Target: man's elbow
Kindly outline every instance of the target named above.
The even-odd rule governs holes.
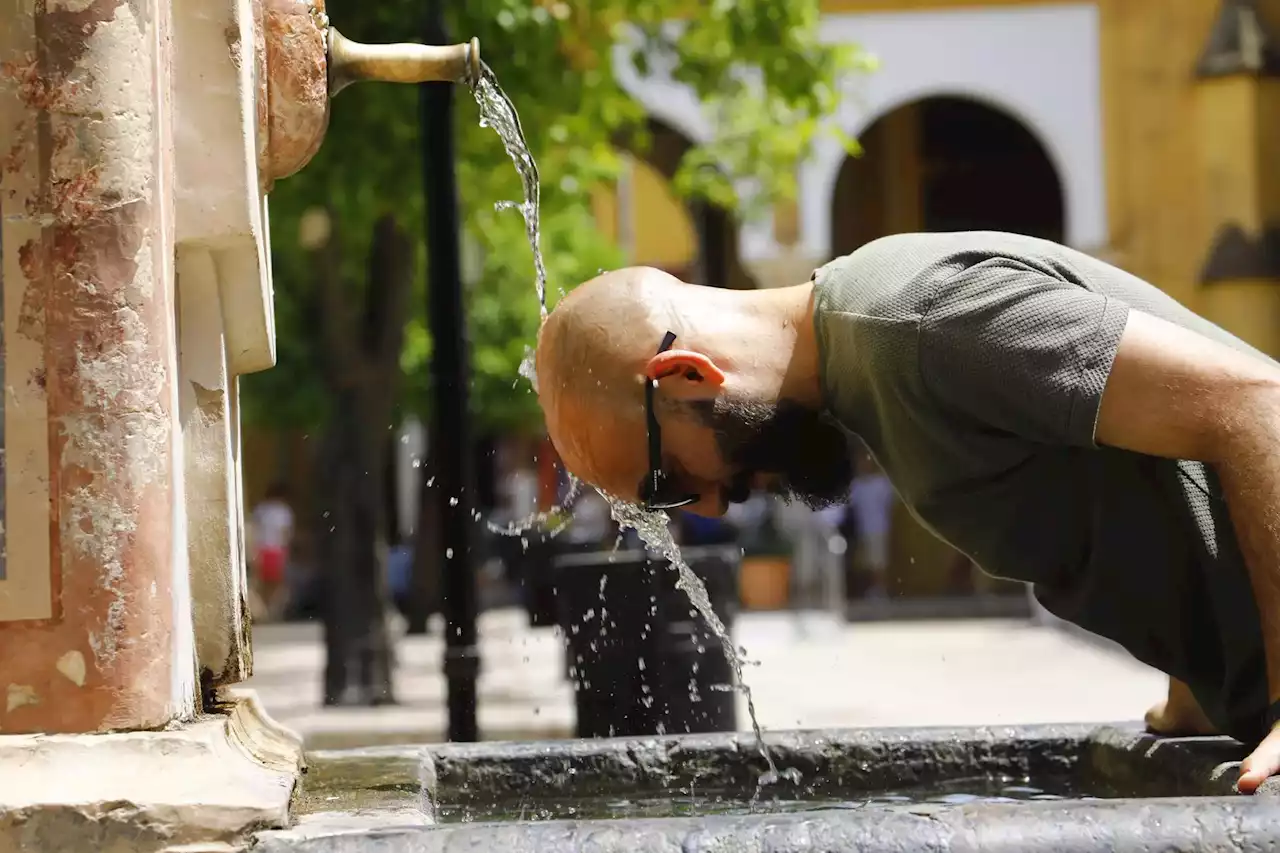
[[[1280,375],[1255,378],[1236,387],[1210,410],[1200,443],[1203,449],[1199,458],[1216,466],[1256,465],[1262,455],[1280,453]]]

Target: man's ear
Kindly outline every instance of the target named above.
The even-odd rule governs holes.
[[[714,396],[725,383],[725,373],[707,356],[698,352],[686,350],[669,350],[653,356],[646,365],[645,375],[651,381],[656,379],[665,392],[677,398],[696,398]]]

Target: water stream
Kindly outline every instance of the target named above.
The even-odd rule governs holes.
[[[759,779],[759,786],[772,785],[784,777],[799,784],[800,772],[793,767],[780,771],[765,743],[757,720],[752,694],[743,677],[743,661],[721,621],[712,608],[705,586],[686,564],[668,529],[666,513],[645,512],[640,507],[604,494],[614,519],[621,527],[634,529],[647,547],[669,561],[680,575],[677,584],[719,639],[734,669],[737,685],[747,699],[748,711],[758,747],[769,768]],[[498,134],[522,181],[524,202],[500,202],[499,208],[515,207],[523,217],[535,264],[535,283],[542,319],[547,316],[546,299],[547,277],[540,246],[539,219],[540,183],[536,165],[525,141],[516,108],[502,90],[493,72],[483,62],[481,73],[472,90],[480,111],[480,125],[494,130]],[[537,379],[530,348],[519,371],[536,388]],[[525,528],[519,523],[498,530],[509,535],[519,535],[540,521],[535,516]]]
[[[683,590],[692,604],[718,638],[734,670],[737,685],[747,700],[748,712],[759,749],[769,768],[757,781],[760,787],[776,783],[783,777],[799,785],[801,780],[799,771],[793,767],[780,771],[764,741],[762,731],[757,721],[753,697],[743,675],[743,661],[723,624],[712,608],[705,585],[693,572],[683,558],[669,531],[668,518],[664,512],[648,512],[635,505],[604,494],[610,506],[612,517],[620,526],[634,529],[647,547],[667,560],[678,572],[677,588]]]
[[[523,202],[499,202],[498,208],[516,208],[525,222],[526,234],[532,248],[535,267],[535,285],[542,318],[547,315],[546,298],[547,275],[540,247],[539,207],[540,203],[540,181],[536,164],[526,144],[517,110],[498,84],[496,77],[488,66],[482,62],[481,73],[472,90],[480,110],[480,126],[491,128],[498,134],[522,181],[524,197]]]

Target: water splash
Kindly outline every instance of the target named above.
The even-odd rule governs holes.
[[[527,146],[517,111],[497,82],[496,77],[487,65],[482,62],[480,76],[471,90],[480,109],[480,126],[492,128],[499,136],[521,179],[524,195],[523,203],[499,202],[498,208],[516,208],[525,221],[526,232],[534,257],[536,290],[542,318],[547,317],[546,298],[547,275],[540,246],[539,214],[540,184],[537,166]]]
[[[795,768],[779,770],[764,740],[762,731],[758,723],[751,691],[743,676],[743,662],[726,629],[711,605],[705,585],[693,572],[684,560],[668,528],[669,518],[664,512],[649,512],[638,506],[601,492],[610,507],[612,517],[620,526],[633,529],[648,548],[668,561],[678,572],[677,588],[683,591],[719,640],[734,670],[737,684],[747,700],[748,712],[759,750],[768,765],[768,771],[759,777],[758,788],[773,784],[785,778],[796,784],[800,784],[800,772]]]
[[[538,389],[536,367],[536,352],[533,348],[526,345],[525,351],[525,355],[520,364],[518,369],[519,375],[523,377],[529,381],[532,388],[536,393]]]
[[[487,520],[486,525],[491,532],[511,537],[522,536],[532,530],[542,528],[549,537],[553,538],[567,528],[571,518],[564,511],[572,507],[579,496],[583,486],[583,482],[570,475],[570,483],[564,499],[550,510],[533,513],[521,519],[502,525]],[[554,526],[547,527],[549,522],[555,522]]]

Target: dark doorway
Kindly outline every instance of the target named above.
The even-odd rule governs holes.
[[[879,118],[860,135],[864,155],[845,161],[833,192],[832,253],[837,257],[881,236],[908,231],[1000,230],[1060,241],[1064,240],[1065,208],[1060,177],[1040,141],[1016,117],[974,100],[956,97],[935,97],[905,105]]]

